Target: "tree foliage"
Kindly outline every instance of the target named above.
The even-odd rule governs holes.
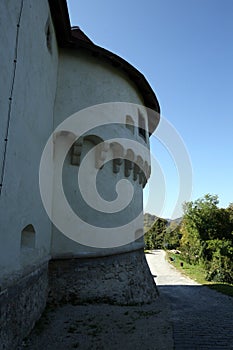
[[[168,224],[167,220],[161,218],[157,218],[150,230],[149,229],[145,235],[145,245],[146,249],[159,249],[164,248],[164,236],[166,231],[167,225]]]
[[[207,279],[216,281],[233,283],[233,207],[232,203],[227,209],[218,208],[218,196],[208,194],[203,197],[193,202],[188,202],[184,204],[184,215],[181,227],[181,232],[182,236],[180,244],[180,248],[185,258],[189,263],[198,264],[202,264],[205,268],[207,272]]]
[[[233,283],[233,203],[229,204],[228,208],[224,209],[218,207],[219,201],[217,195],[206,194],[205,196],[194,201],[186,202],[183,207],[184,211],[184,215],[181,221],[169,221],[161,218],[157,218],[153,225],[145,235],[145,244],[147,249],[179,249],[184,260],[191,264],[200,264],[206,271],[206,280]],[[149,223],[147,216],[144,223]]]

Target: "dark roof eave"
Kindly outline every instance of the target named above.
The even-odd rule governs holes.
[[[76,40],[78,41],[73,41],[69,43],[65,46],[70,48],[77,49],[83,48],[91,52],[92,55],[97,56],[103,59],[108,62],[113,66],[120,69],[135,83],[139,90],[142,94],[147,107],[151,108],[160,114],[160,107],[156,97],[154,93],[146,79],[138,70],[129,63],[117,55],[105,49],[94,44],[89,43],[81,40]]]
[[[137,87],[141,94],[143,98],[145,106],[157,112],[156,117],[149,118],[149,132],[151,135],[157,126],[159,121],[160,107],[158,101],[154,92],[147,81],[143,74],[141,73],[134,67],[129,63],[117,55],[103,48],[85,40],[79,39],[71,34],[72,33],[69,16],[66,0],[49,0],[50,9],[53,20],[57,38],[57,42],[60,47],[74,49],[74,50],[83,49],[88,50],[93,56],[97,56],[109,63],[114,67],[118,68],[132,80]]]
[[[71,28],[69,14],[66,0],[48,0],[53,21],[56,34],[57,41],[59,46],[63,46],[64,45],[71,40]]]

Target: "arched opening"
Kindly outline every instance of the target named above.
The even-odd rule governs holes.
[[[126,126],[132,133],[133,135],[134,133],[134,122],[131,116],[127,115],[126,118]]]
[[[46,43],[49,53],[52,54],[52,36],[51,27],[50,20],[49,17],[46,23],[45,30],[46,39]]]
[[[140,112],[139,110],[139,129],[138,127],[139,132],[139,136],[141,136],[146,142],[146,131],[145,120],[141,113]]]
[[[34,225],[29,224],[22,230],[21,235],[21,248],[35,248],[35,230],[33,226]]]

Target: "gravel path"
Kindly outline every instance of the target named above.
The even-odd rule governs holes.
[[[168,263],[165,259],[165,251],[152,251],[152,254],[147,254],[147,260],[153,275],[157,275],[156,282],[161,296],[166,298],[171,303],[171,318],[173,326],[174,349],[178,350],[187,349],[191,350],[195,349],[199,350],[204,349],[222,349],[233,349],[233,298],[222,294],[203,286],[184,276]]]

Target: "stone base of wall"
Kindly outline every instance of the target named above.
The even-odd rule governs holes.
[[[47,298],[48,284],[47,271],[48,273],[48,261],[39,266],[37,266],[35,270],[22,277],[15,280],[13,284],[4,288],[0,293],[0,350],[14,350],[26,335],[27,336],[34,326],[36,321],[39,319],[45,307]]]
[[[158,295],[156,286],[146,261],[143,249],[135,251],[111,256],[95,258],[85,258],[61,259],[51,260],[49,264],[49,301],[57,303],[72,303],[95,302],[105,302],[125,305],[129,304],[148,303],[153,301]]]

